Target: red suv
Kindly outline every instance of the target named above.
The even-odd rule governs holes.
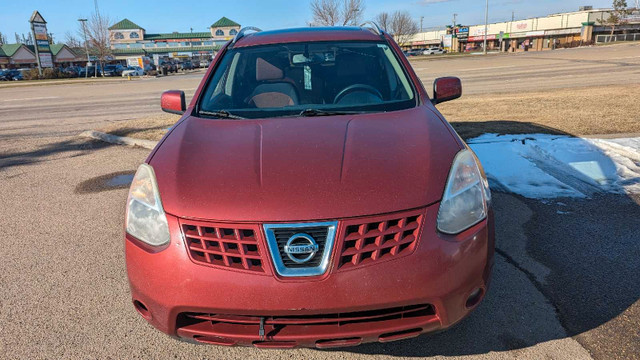
[[[477,158],[433,105],[462,95],[459,78],[438,78],[431,98],[393,38],[376,28],[311,28],[258,32],[242,31],[219,51],[188,107],[183,92],[173,90],[162,94],[162,109],[184,115],[138,169],[129,193],[126,220],[126,258],[133,303],[138,312],[156,328],[174,337],[210,344],[286,348],[299,346],[325,348],[404,339],[453,326],[470,313],[485,296],[493,264],[494,230],[488,183]]]

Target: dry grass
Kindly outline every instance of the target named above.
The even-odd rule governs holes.
[[[576,88],[518,93],[508,93],[464,96],[460,99],[438,105],[438,109],[453,125],[463,138],[470,138],[485,133],[508,133],[512,134],[537,132],[582,135],[625,133],[640,133],[640,113],[637,100],[640,99],[640,85],[609,86]]]
[[[460,99],[438,105],[439,109],[452,124],[463,138],[468,139],[486,133],[513,134],[530,133],[544,133],[578,135],[629,133],[640,133],[640,110],[637,103],[640,98],[640,85],[589,87],[518,93],[475,95],[464,96]],[[159,140],[180,117],[175,115],[160,113],[160,114],[130,121],[119,122],[100,130],[112,134],[150,140]]]
[[[156,141],[161,139],[166,132],[168,128],[175,124],[180,118],[180,116],[166,113],[159,113],[159,114],[138,119],[119,122],[98,130],[100,131],[115,135]]]

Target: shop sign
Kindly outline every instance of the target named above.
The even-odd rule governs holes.
[[[469,35],[469,27],[461,27],[456,30],[457,36],[460,39],[467,39]]]
[[[631,23],[640,23],[640,14],[631,14],[624,17],[622,17],[622,22]]]
[[[580,29],[578,28],[574,28],[576,29],[569,29],[553,30],[549,30],[545,32],[545,35],[549,36],[564,35],[576,34],[580,32]]]
[[[38,40],[48,40],[46,24],[44,23],[35,23],[34,21],[33,25],[33,29],[35,34],[35,39]]]
[[[44,68],[52,68],[53,66],[52,56],[51,53],[40,53],[39,56],[40,61],[40,65]]]
[[[477,27],[472,30],[471,31],[470,33],[471,37],[475,37],[485,35],[485,29],[482,25],[482,27]]]
[[[443,47],[446,48],[451,48],[452,46],[452,35],[445,35],[443,38]]]
[[[530,23],[526,22],[515,23],[515,28],[520,31],[527,30],[528,30],[529,26],[529,24]]]
[[[33,12],[33,13],[29,21],[31,24],[31,29],[36,42],[35,50],[39,72],[42,74],[42,68],[52,68],[53,66],[52,55],[50,51],[48,35],[46,24],[46,22],[37,10]]]
[[[486,36],[472,36],[468,38],[468,41],[474,42],[477,41],[484,41],[485,37]],[[488,41],[495,40],[497,39],[496,35],[488,35],[486,37]]]
[[[527,32],[526,35],[528,37],[536,37],[543,36],[545,35],[545,31],[529,31],[531,32]]]

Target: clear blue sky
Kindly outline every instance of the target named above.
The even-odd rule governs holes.
[[[220,17],[225,16],[245,26],[257,26],[263,29],[268,29],[304,26],[312,19],[309,4],[311,0],[250,0],[240,1],[234,0],[218,1],[138,0],[98,0],[100,11],[110,17],[114,22],[126,17],[152,33],[177,31],[188,32],[192,26],[194,31],[206,31],[209,26]],[[27,33],[29,29],[28,20],[33,10],[39,10],[48,23],[48,30],[53,33],[56,41],[63,41],[65,32],[78,30],[77,18],[90,16],[94,8],[93,0],[24,0],[1,6],[0,17],[0,32],[7,35],[9,42],[14,42],[14,33]],[[458,23],[467,24],[475,24],[484,22],[484,0],[365,0],[366,7],[365,16],[369,20],[382,11],[408,10],[417,20],[424,15],[424,28],[451,24],[453,13],[458,13]],[[514,10],[517,18],[540,16],[559,12],[576,11],[580,5],[592,5],[596,8],[601,7],[610,7],[612,0],[490,0],[490,22],[509,20]]]

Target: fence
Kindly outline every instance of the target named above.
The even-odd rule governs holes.
[[[640,41],[640,33],[635,33],[633,34],[628,34],[606,35],[597,35],[596,38],[596,43],[609,43],[613,42],[632,41]]]

